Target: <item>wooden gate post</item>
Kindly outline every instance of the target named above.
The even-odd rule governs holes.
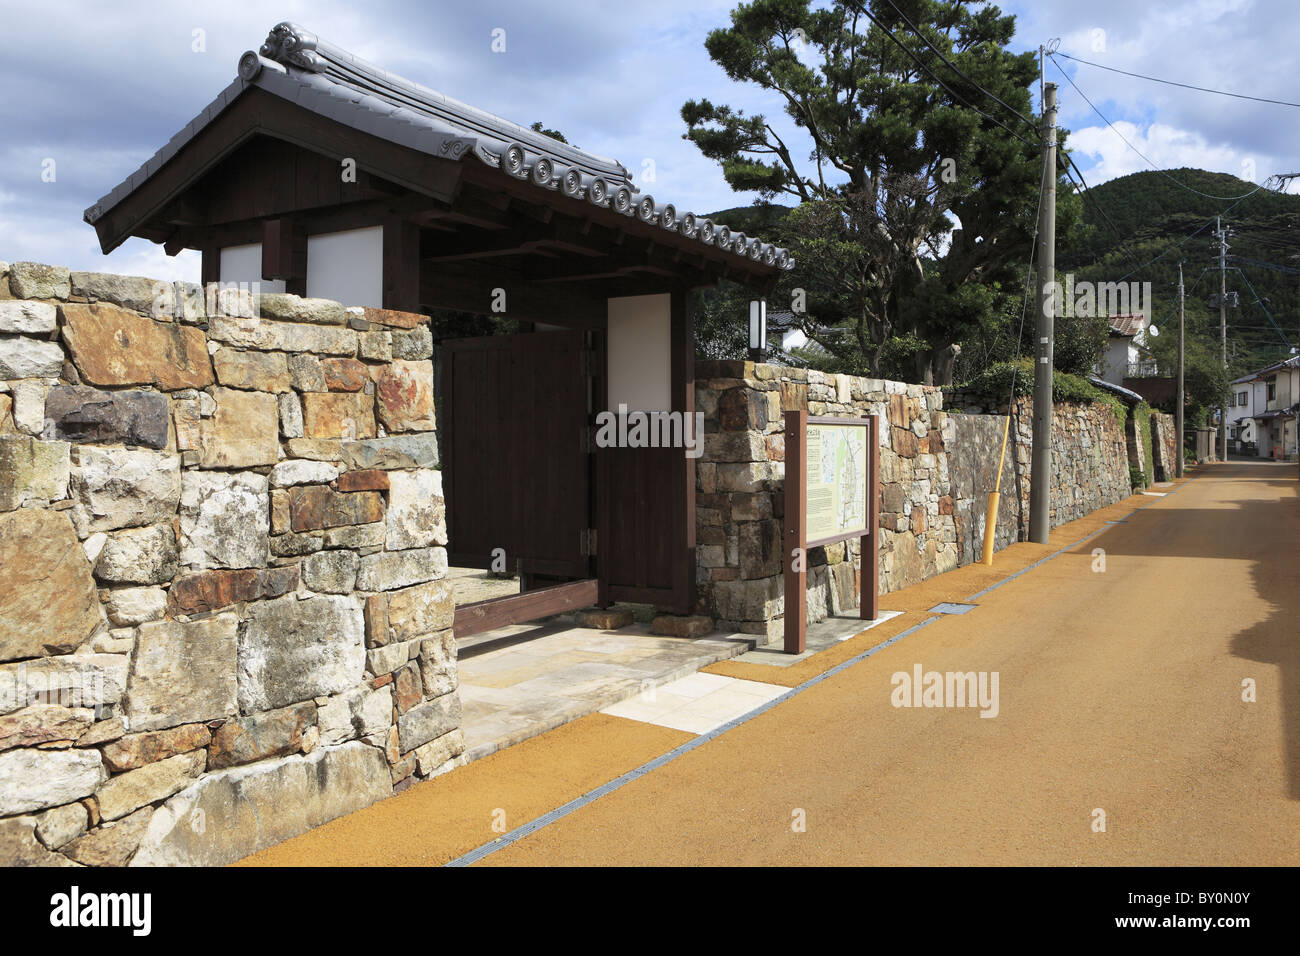
[[[801,653],[805,650],[806,630],[806,576],[807,556],[805,546],[807,525],[806,502],[807,480],[805,446],[807,410],[784,411],[785,441],[785,528],[781,552],[784,569],[784,650],[788,653]]]
[[[879,584],[878,564],[879,555],[878,527],[880,506],[879,459],[879,424],[880,416],[873,414],[867,417],[871,423],[869,430],[869,448],[866,454],[869,465],[867,493],[868,520],[866,533],[860,538],[860,571],[859,592],[860,620],[876,620],[878,616]]]

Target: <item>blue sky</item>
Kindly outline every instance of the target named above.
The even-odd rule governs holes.
[[[137,168],[234,78],[239,54],[258,47],[273,24],[287,18],[375,63],[459,99],[525,124],[541,120],[587,150],[617,158],[636,174],[643,189],[686,210],[709,211],[753,200],[730,192],[716,166],[681,137],[680,105],[699,96],[777,117],[781,105],[760,91],[733,84],[709,59],[702,43],[709,29],[726,24],[733,1],[663,0],[648,5],[577,0],[550,4],[477,0],[474,4],[403,2],[197,2],[33,3],[0,0],[0,129],[0,260],[25,259],[154,277],[198,279],[197,253],[168,258],[157,245],[134,238],[105,258],[81,212]],[[1199,85],[1300,102],[1297,59],[1300,37],[1295,8],[1285,0],[1092,0],[1088,3],[1040,0],[1000,4],[1017,17],[1016,49],[1030,49],[1058,37],[1063,51],[1113,66]],[[1300,172],[1300,117],[1296,110],[1176,89],[1072,64],[1069,68],[1079,86],[1143,153],[1161,167],[1197,166],[1261,180],[1274,172]],[[1093,184],[1147,167],[1048,65],[1048,77],[1061,83],[1062,123],[1071,129],[1076,161]],[[493,30],[505,30],[505,52],[492,51]],[[54,160],[54,182],[42,181],[49,160]]]

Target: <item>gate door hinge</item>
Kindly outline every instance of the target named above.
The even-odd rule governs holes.
[[[580,553],[584,556],[594,556],[597,552],[597,533],[596,529],[583,529],[580,533]]]

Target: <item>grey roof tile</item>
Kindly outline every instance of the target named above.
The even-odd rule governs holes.
[[[323,40],[293,23],[283,22],[274,27],[259,52],[249,51],[240,57],[238,76],[215,100],[137,172],[84,213],[92,224],[143,182],[248,87],[257,86],[313,112],[399,144],[436,155],[460,159],[472,153],[479,161],[541,187],[556,189],[558,181],[565,180],[564,194],[577,201],[596,202],[755,262],[782,269],[793,269],[794,262],[787,251],[640,194],[627,168],[615,160],[584,151],[393,74]]]

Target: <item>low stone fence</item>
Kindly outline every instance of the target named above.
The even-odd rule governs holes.
[[[696,363],[696,406],[704,415],[705,446],[697,468],[696,508],[698,612],[716,618],[718,628],[777,639],[783,631],[784,585],[781,562],[785,466],[783,411],[805,408],[810,415],[880,416],[880,593],[895,591],[981,558],[988,494],[993,488],[1007,418],[970,403],[959,413],[943,412],[944,394],[937,388],[738,361]],[[1128,497],[1131,491],[1124,430],[1109,405],[1062,403],[1054,408],[1051,519],[1053,528]],[[994,549],[1028,537],[1033,401],[1020,398],[1012,408]],[[807,616],[812,623],[858,607],[859,544],[856,539],[809,551]]]
[[[705,448],[697,467],[696,515],[698,610],[717,619],[719,629],[778,637],[783,626],[784,596],[781,555],[785,465],[784,411],[806,408],[810,415],[881,416],[880,453],[881,487],[880,590],[894,591],[957,566],[959,556],[946,448],[953,436],[952,425],[939,411],[942,393],[936,388],[737,361],[711,361],[696,363],[696,408],[704,414]],[[858,605],[859,542],[852,540],[810,550],[808,557],[808,617],[814,622]]]
[[[444,520],[434,429],[429,334],[420,317],[286,295],[263,295],[19,263],[0,266],[0,864],[218,864],[232,861],[452,767],[463,752]]]

